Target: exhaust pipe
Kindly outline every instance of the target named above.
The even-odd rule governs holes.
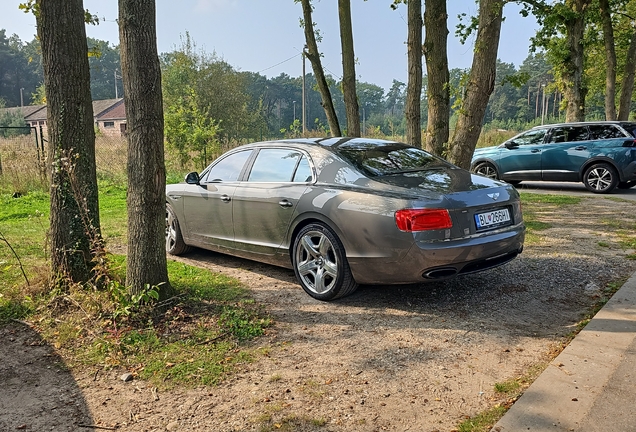
[[[432,270],[427,272],[423,274],[423,277],[429,279],[443,279],[455,276],[458,272],[457,268],[448,267],[450,268],[441,268]]]

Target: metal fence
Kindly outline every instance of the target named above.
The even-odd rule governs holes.
[[[48,142],[46,138],[46,131],[33,127],[0,127],[0,186],[23,192],[33,188],[48,189],[47,161]],[[97,175],[102,178],[125,178],[127,158],[127,145],[125,137],[116,136],[114,137],[98,135],[96,139],[95,148]]]
[[[44,169],[45,157],[44,149],[40,131],[33,127],[0,127],[0,179],[4,185],[12,185],[15,191],[24,190],[30,186],[36,184],[40,185],[47,180]]]
[[[13,189],[13,191],[25,192],[33,189],[48,190],[49,185],[48,172],[48,149],[47,130],[34,127],[0,127],[0,190]],[[111,136],[97,133],[95,147],[97,175],[99,179],[113,179],[117,181],[126,181],[127,160],[127,144],[126,137],[117,135]],[[200,170],[222,152],[238,145],[227,143],[216,147],[203,158],[201,154],[190,154],[185,166],[181,164],[181,158],[176,151],[169,146],[165,146],[165,161],[167,171],[173,173],[183,173],[194,170]]]

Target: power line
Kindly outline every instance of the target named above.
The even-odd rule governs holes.
[[[261,70],[256,73],[260,73],[268,70],[287,62],[298,57],[299,56],[303,54],[301,53],[297,54],[295,54],[295,55],[287,59],[276,64]]]

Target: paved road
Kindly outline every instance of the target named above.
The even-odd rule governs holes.
[[[563,194],[570,195],[579,195],[600,196],[588,191],[582,183],[550,182],[523,182],[517,186],[519,191],[537,193]],[[636,187],[626,190],[616,189],[611,193],[605,196],[618,197],[636,201]]]

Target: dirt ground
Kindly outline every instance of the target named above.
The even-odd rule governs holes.
[[[502,402],[493,385],[526,374],[533,366],[543,363],[578,322],[608,282],[627,277],[636,270],[636,261],[624,258],[635,251],[620,248],[616,231],[600,221],[630,221],[633,230],[636,204],[591,196],[578,205],[549,211],[540,218],[554,227],[540,232],[540,241],[528,245],[521,256],[505,266],[446,282],[407,286],[363,286],[352,296],[330,303],[314,301],[299,288],[291,271],[199,250],[182,261],[241,279],[273,316],[275,323],[255,344],[269,348],[268,352],[217,387],[158,391],[139,379],[123,382],[120,378],[126,370],[66,369],[63,359],[30,328],[18,322],[0,329],[0,431],[26,430],[39,431],[113,430],[126,431],[452,431],[465,419]]]

